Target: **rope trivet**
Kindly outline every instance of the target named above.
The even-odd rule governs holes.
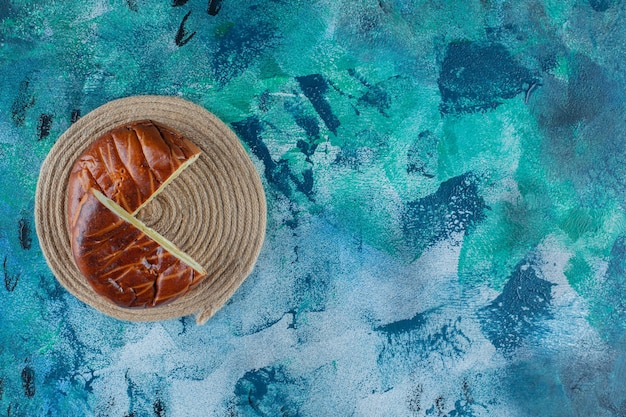
[[[195,314],[198,324],[203,324],[227,301],[250,273],[258,256],[264,239],[266,222],[266,202],[259,176],[235,134],[222,122],[203,108],[176,97],[154,96],[136,96],[113,101],[98,108],[78,120],[59,138],[42,165],[36,193],[35,213],[37,233],[44,256],[57,279],[67,290],[79,299],[107,315],[123,320],[138,321],[157,321]],[[187,137],[202,150],[201,156],[138,214],[138,218],[169,239],[203,266],[208,272],[207,278],[196,288],[184,296],[164,306],[144,309],[129,309],[118,307],[96,294],[75,266],[71,252],[66,212],[68,179],[72,165],[90,143],[112,128],[132,121],[148,119],[163,123]]]

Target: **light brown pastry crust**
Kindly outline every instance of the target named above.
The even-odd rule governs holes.
[[[135,226],[125,221],[102,204],[93,194],[92,189],[98,190],[129,213],[134,213],[184,164],[199,153],[199,149],[188,140],[164,126],[150,121],[142,121],[113,129],[95,141],[78,159],[70,174],[68,193],[68,220],[73,257],[78,268],[97,293],[119,306],[137,308],[157,306],[171,301],[187,292],[199,283],[205,276],[177,258]]]

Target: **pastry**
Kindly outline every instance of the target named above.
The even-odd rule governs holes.
[[[189,165],[198,158],[200,151],[193,143],[165,126],[151,121],[140,121],[115,128],[97,139],[76,161],[70,175],[68,189],[68,219],[72,252],[77,267],[95,291],[118,306],[133,308],[153,307],[167,303],[185,294],[203,280],[207,273],[200,265],[162,236],[139,221],[134,215],[147,204]]]

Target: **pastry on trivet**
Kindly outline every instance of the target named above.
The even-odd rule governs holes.
[[[69,195],[68,218],[70,225],[74,223],[74,216],[78,214],[83,196],[94,187],[133,215],[152,199],[186,167],[196,160],[200,154],[199,148],[181,135],[161,124],[151,121],[139,121],[112,129],[99,138],[78,158],[71,171],[68,191]]]
[[[70,175],[68,190],[68,220],[72,251],[76,265],[96,292],[121,307],[152,307],[169,302],[183,295],[202,281],[207,274],[200,265],[162,236],[146,226],[133,216],[199,156],[200,151],[194,144],[165,126],[149,121],[141,121],[115,128],[96,140],[76,161]]]

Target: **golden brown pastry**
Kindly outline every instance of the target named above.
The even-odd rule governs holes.
[[[68,197],[68,217],[72,252],[78,268],[97,293],[119,306],[136,308],[157,306],[173,300],[195,287],[207,275],[202,267],[159,234],[144,225],[133,216],[186,167],[199,156],[199,149],[189,141],[165,126],[149,121],[142,121],[114,129],[95,141],[76,162],[70,174]]]

